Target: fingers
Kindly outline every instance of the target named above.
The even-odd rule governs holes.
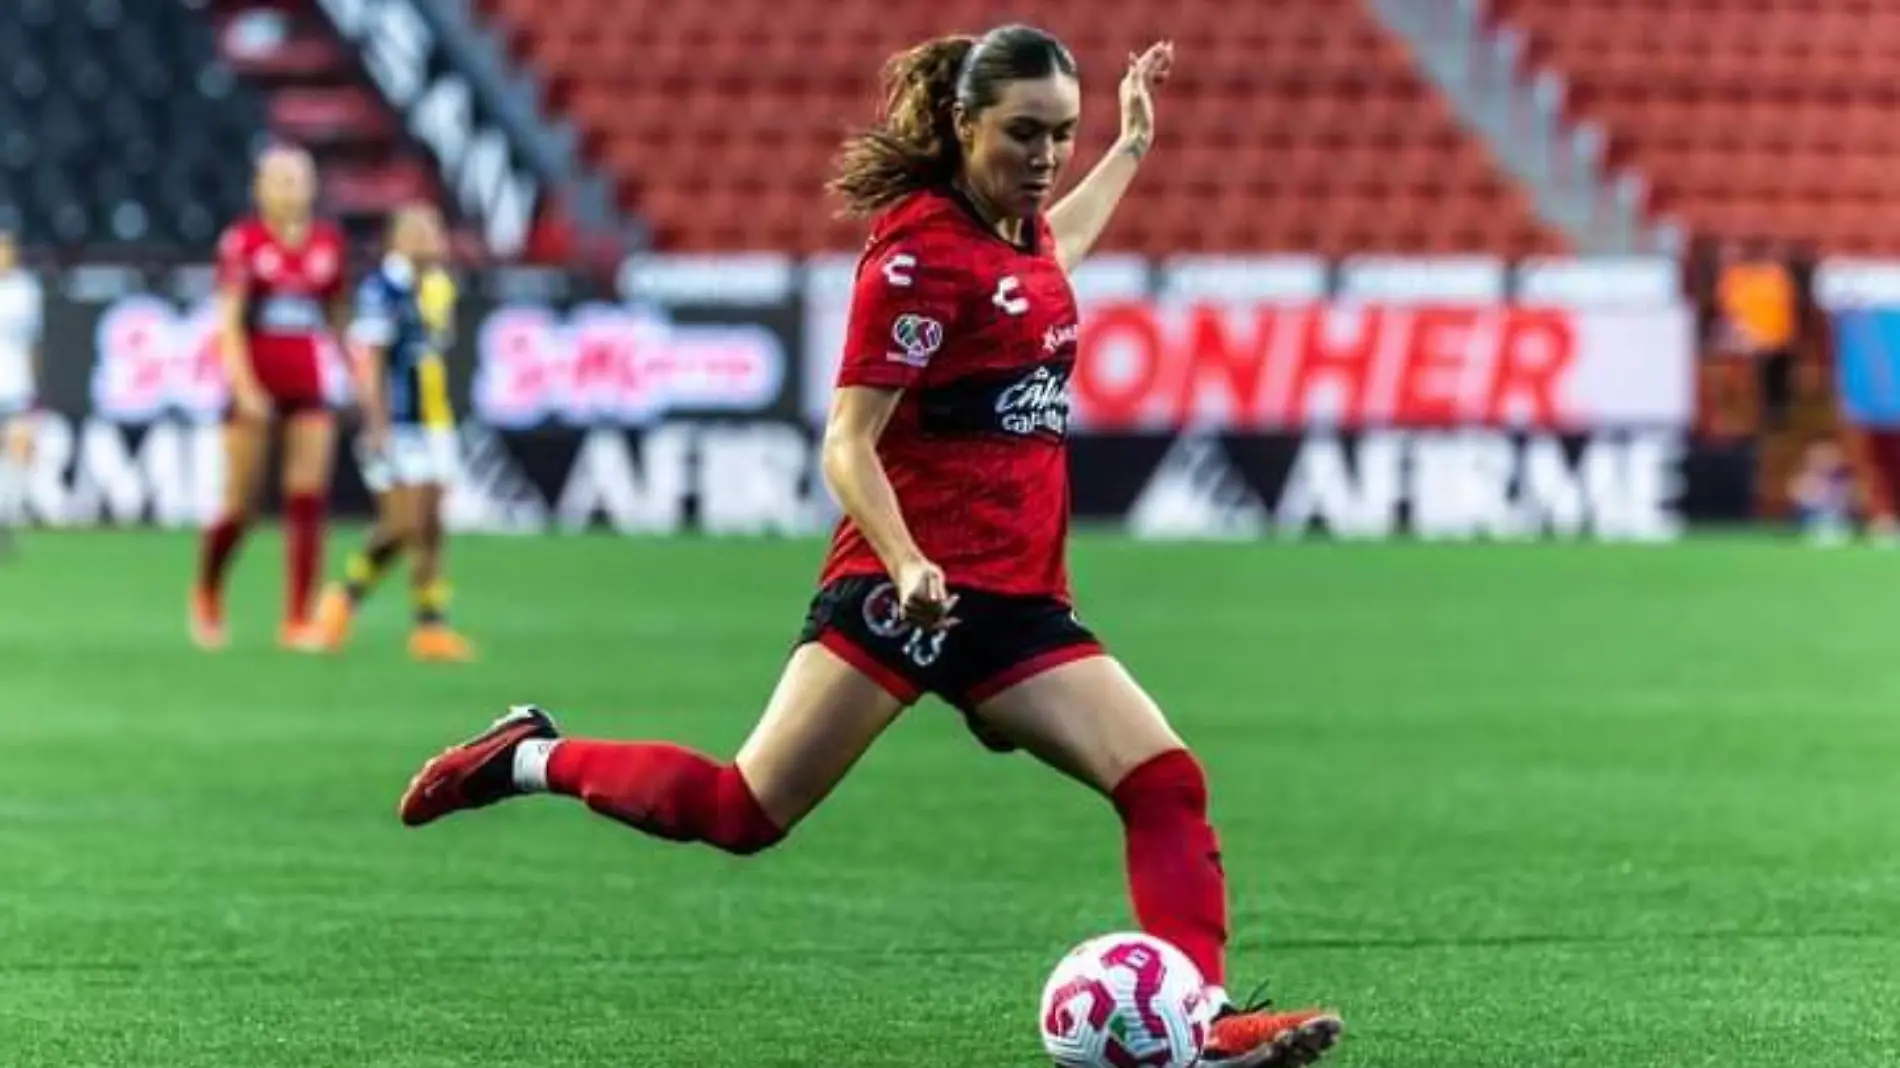
[[[905,599],[903,606],[904,615],[915,624],[932,629],[942,629],[954,625],[956,621],[950,614],[958,600],[958,596],[950,592],[942,571],[933,568],[922,576],[920,583]]]
[[[1130,75],[1147,84],[1156,84],[1164,80],[1172,67],[1175,46],[1171,40],[1164,40],[1153,44],[1140,54],[1129,53]]]

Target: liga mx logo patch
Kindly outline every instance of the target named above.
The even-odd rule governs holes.
[[[898,349],[887,354],[889,360],[920,368],[927,365],[931,357],[940,347],[943,341],[944,328],[938,320],[914,314],[905,314],[898,317],[893,324],[892,338]]]

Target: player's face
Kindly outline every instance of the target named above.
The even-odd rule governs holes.
[[[423,221],[420,257],[422,261],[433,265],[440,264],[447,259],[448,245],[446,227],[439,213],[433,210],[426,213]]]
[[[439,264],[446,258],[447,248],[446,229],[439,213],[432,208],[416,208],[408,211],[399,222],[394,237],[395,250],[404,257],[420,265],[428,266]]]
[[[1036,214],[1044,208],[1073,151],[1080,112],[1079,86],[1074,78],[1059,73],[1045,78],[1007,82],[996,103],[974,116],[960,116],[959,127],[966,154],[966,181],[990,204],[1021,218]]]
[[[265,216],[276,219],[301,219],[309,214],[315,193],[314,170],[308,158],[298,153],[280,152],[267,155],[261,162],[258,169],[255,193],[259,209]]]

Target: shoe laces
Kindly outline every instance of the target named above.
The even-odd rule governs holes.
[[[1271,980],[1261,980],[1243,1002],[1237,1003],[1231,1002],[1220,1012],[1216,1014],[1216,1019],[1232,1015],[1245,1015],[1267,1011],[1273,1006],[1273,1000],[1265,994]]]

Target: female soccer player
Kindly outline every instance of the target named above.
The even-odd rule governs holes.
[[[290,649],[315,652],[323,646],[310,614],[321,560],[325,503],[330,483],[335,434],[327,363],[347,312],[343,239],[338,229],[312,217],[317,182],[311,157],[300,149],[278,145],[259,157],[254,192],[259,215],[233,224],[219,241],[217,266],[221,323],[221,351],[232,402],[224,430],[225,481],[221,515],[204,532],[197,579],[192,591],[189,622],[194,641],[203,649],[219,649],[226,643],[222,590],[228,567],[251,522],[272,426],[282,420],[284,449],[281,475],[286,533],[286,604],[279,642]]]
[[[447,236],[439,210],[430,203],[402,205],[390,218],[387,255],[359,287],[350,338],[361,356],[359,402],[364,424],[361,446],[365,482],[377,497],[377,519],[364,548],[347,560],[345,581],[326,589],[318,610],[318,626],[327,647],[341,648],[356,611],[400,552],[410,549],[415,622],[410,641],[411,656],[424,661],[461,661],[473,658],[469,643],[446,623],[448,591],[442,576],[442,502],[458,458],[442,353],[451,329],[456,288],[441,265],[447,254]]]
[[[528,792],[561,793],[651,835],[749,855],[777,843],[832,790],[900,711],[929,691],[958,707],[986,746],[1025,750],[1107,796],[1124,822],[1128,885],[1141,926],[1180,947],[1203,971],[1218,1009],[1204,1063],[1227,1066],[1309,1064],[1335,1042],[1343,1025],[1333,1013],[1232,1005],[1223,988],[1227,922],[1224,878],[1202,768],[1152,700],[1072,613],[1067,571],[1066,383],[1076,354],[1076,306],[1066,273],[1093,245],[1153,142],[1152,92],[1173,64],[1170,42],[1134,57],[1121,85],[1122,135],[1111,151],[1063,201],[1043,210],[1072,149],[1080,112],[1076,66],[1067,49],[1041,30],[1009,25],[981,37],[934,39],[893,59],[883,123],[846,144],[832,186],[853,212],[877,214],[855,281],[845,351],[823,444],[823,472],[844,509],[802,634],[760,722],[731,765],[671,744],[562,739],[545,711],[515,708],[482,734],[426,763],[400,801],[400,819],[412,826]]]

